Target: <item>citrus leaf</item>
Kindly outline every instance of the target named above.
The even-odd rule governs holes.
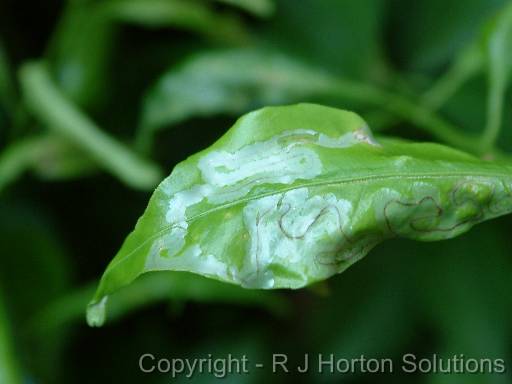
[[[245,115],[216,143],[179,164],[155,191],[145,212],[104,274],[89,309],[96,319],[101,317],[109,295],[144,273],[161,270],[186,271],[249,288],[266,289],[303,287],[341,272],[368,253],[370,249],[383,240],[397,236],[426,241],[446,239],[461,234],[478,222],[512,211],[512,176],[510,166],[486,162],[442,145],[410,143],[389,139],[375,140],[365,122],[355,113],[311,104],[300,104],[295,106],[269,107]]]

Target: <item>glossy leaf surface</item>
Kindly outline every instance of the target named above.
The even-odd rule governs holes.
[[[446,239],[461,234],[477,223],[509,212],[512,207],[512,179],[510,166],[490,163],[441,145],[408,143],[389,139],[375,140],[363,119],[351,112],[310,104],[300,104],[295,106],[269,107],[245,115],[216,143],[179,164],[154,192],[147,209],[105,272],[89,310],[91,325],[100,317],[108,295],[147,272],[163,270],[186,271],[250,288],[299,288],[341,272],[368,253],[370,249],[383,240],[397,236],[426,241]]]

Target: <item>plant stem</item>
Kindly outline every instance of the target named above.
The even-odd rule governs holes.
[[[484,63],[481,48],[476,44],[472,44],[461,53],[456,59],[450,68],[436,81],[432,87],[420,96],[420,104],[411,103],[401,95],[387,93],[389,97],[394,100],[399,110],[391,109],[387,110],[401,117],[401,119],[381,113],[376,113],[373,117],[378,123],[381,131],[403,119],[411,121],[417,124],[422,128],[439,138],[447,141],[451,145],[461,147],[457,140],[462,140],[464,148],[469,151],[483,153],[485,150],[480,150],[481,146],[476,137],[466,141],[462,135],[466,136],[466,134],[458,133],[457,128],[437,116],[434,112],[440,108],[467,81],[482,69]],[[405,110],[413,112],[410,119],[404,116]],[[377,97],[383,99],[382,94]]]
[[[447,71],[439,78],[435,82],[433,86],[422,95],[422,101],[430,110],[436,110],[446,103],[447,100],[454,95],[457,90],[469,79],[478,73],[483,67],[484,62],[481,48],[476,44],[472,44],[461,52]]]
[[[499,135],[502,122],[503,109],[506,87],[506,78],[497,78],[497,76],[490,76],[489,93],[487,107],[487,120],[480,145],[482,151],[488,151],[494,146]]]
[[[336,83],[334,92],[339,96],[356,101],[368,103],[378,106],[387,110],[397,116],[418,126],[431,134],[438,139],[451,145],[473,153],[479,148],[479,140],[477,136],[473,137],[461,132],[454,126],[423,106],[413,103],[401,96],[369,85],[352,82],[345,80],[341,80]]]
[[[64,96],[52,81],[43,63],[34,62],[23,66],[20,72],[20,79],[25,99],[30,109],[38,119],[50,129],[65,137],[87,153],[99,164],[130,186],[143,189],[153,188],[161,179],[162,175],[158,166],[146,160],[142,159],[131,150],[100,129],[90,118],[83,113]]]

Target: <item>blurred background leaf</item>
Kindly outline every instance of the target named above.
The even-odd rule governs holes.
[[[383,45],[383,30],[384,24],[385,2],[380,0],[343,1],[331,0],[310,0],[302,1],[300,7],[294,0],[283,0],[276,2],[276,13],[262,33],[264,39],[278,50],[300,57],[305,61],[322,67],[334,74],[352,77],[356,79],[378,78],[381,73],[384,59]]]
[[[477,35],[482,24],[507,2],[506,0],[491,0],[487,1],[475,0],[462,1],[454,0],[420,0],[414,3],[403,0],[393,0],[393,8],[401,11],[390,14],[390,28],[391,38],[394,43],[391,47],[391,52],[400,66],[409,71],[426,71],[432,74],[451,61],[454,53],[463,48],[468,41]]]
[[[49,134],[36,137],[32,137],[17,141],[3,151],[0,155],[0,192],[7,186],[18,178],[27,170],[34,170],[40,177],[48,180],[53,179],[64,179],[87,173],[94,170],[94,163],[87,155],[81,152],[79,148],[71,144],[66,140],[55,135]]]
[[[307,67],[299,62],[276,53],[259,50],[241,49],[207,53],[189,59],[179,69],[171,68],[150,91],[145,101],[139,135],[139,145],[147,148],[154,130],[166,126],[170,126],[189,118],[199,116],[209,116],[217,114],[226,114],[239,115],[250,110],[264,106],[307,100],[312,96],[332,92],[331,85],[333,79],[326,74]],[[244,71],[237,71],[241,67]]]
[[[90,1],[68,1],[63,11],[48,47],[48,56],[51,63],[53,73],[59,86],[64,93],[80,106],[88,108],[99,106],[106,95],[108,80],[108,67],[111,57],[111,51],[115,48],[116,29],[114,24],[96,2]]]
[[[510,4],[499,13],[487,32],[485,44],[489,82],[488,100],[487,107],[487,120],[484,133],[482,146],[486,149],[491,148],[494,144],[498,137],[502,122],[505,93],[509,80],[512,67],[512,4]]]

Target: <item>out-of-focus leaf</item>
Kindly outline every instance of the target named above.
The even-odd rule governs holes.
[[[269,21],[262,34],[269,45],[274,46],[278,50],[292,54],[314,65],[325,69],[335,74],[349,77],[353,79],[378,79],[382,68],[383,56],[384,18],[386,1],[376,0],[343,1],[335,0],[302,0],[299,6],[296,0],[276,0],[276,13]]]
[[[59,87],[80,106],[87,107],[98,105],[106,92],[108,66],[113,50],[119,27],[118,22],[126,22],[151,27],[177,27],[199,32],[213,38],[242,41],[246,38],[246,31],[235,16],[218,14],[202,2],[191,0],[108,0],[106,1],[70,1],[67,6],[51,42],[49,49],[52,67]]]
[[[18,384],[22,383],[20,372],[17,364],[12,346],[11,347],[12,340],[5,307],[2,296],[0,295],[0,383]]]
[[[479,154],[479,138],[463,133],[454,126],[428,109],[397,94],[366,84],[331,75],[317,68],[305,64],[294,58],[271,51],[264,51],[257,49],[237,49],[199,55],[189,60],[178,70],[171,70],[162,77],[149,93],[144,104],[142,119],[137,140],[139,147],[147,151],[151,146],[155,130],[194,116],[205,116],[221,113],[239,114],[264,105],[280,104],[328,97],[333,100],[342,100],[362,105],[372,105],[385,110],[413,124],[452,146]],[[495,153],[495,157],[502,157],[502,153]]]
[[[274,11],[274,5],[273,0],[216,0],[216,1],[232,5],[238,7],[254,14],[263,17],[267,17],[271,15]]]
[[[188,60],[178,69],[171,68],[150,91],[145,100],[138,142],[142,146],[149,146],[154,131],[166,125],[171,125],[194,116],[206,116],[222,113],[238,114],[266,105],[294,102],[308,98],[312,95],[325,93],[332,90],[333,78],[327,74],[304,65],[297,61],[276,53],[250,49],[239,49],[201,54]]]
[[[216,143],[179,164],[154,193],[145,212],[105,272],[89,308],[89,324],[100,323],[107,296],[147,272],[163,270],[186,271],[250,288],[299,288],[341,272],[368,253],[373,246],[388,238],[398,236],[427,241],[441,240],[459,235],[478,222],[510,212],[512,208],[512,175],[510,166],[485,162],[464,153],[436,144],[412,144],[383,139],[381,144],[374,140],[365,122],[355,113],[309,104],[267,108],[245,115]]]
[[[141,158],[128,148],[104,132],[63,95],[52,81],[44,65],[40,63],[30,63],[23,66],[20,73],[20,79],[22,86],[24,97],[30,109],[40,122],[56,133],[61,135],[80,148],[100,165],[130,186],[137,188],[149,189],[155,186],[161,178],[161,172],[157,165]]]
[[[240,287],[224,283],[188,273],[165,272],[164,271],[143,276],[124,290],[119,291],[109,297],[108,306],[108,320],[113,321],[117,320],[136,310],[152,304],[156,302],[169,300],[174,301],[218,302],[235,304],[243,306],[258,306],[280,315],[286,312],[289,304],[283,297],[276,293],[247,290]],[[34,326],[44,332],[48,329],[57,328],[70,321],[83,320],[83,312],[98,283],[95,282],[58,299],[37,316],[33,321]]]
[[[243,27],[237,19],[228,15],[221,15],[215,12],[204,3],[193,0],[110,0],[102,4],[102,14],[108,19],[137,24],[149,27],[166,27],[170,26],[184,28],[200,32],[211,37],[239,41],[244,39],[245,32]]]
[[[434,84],[423,96],[423,102],[430,108],[435,110],[441,107],[449,98],[455,94],[458,89],[470,78],[481,70],[484,62],[484,56],[479,42],[473,42],[465,48],[461,50],[446,73],[437,80]]]
[[[116,32],[113,23],[98,6],[95,2],[84,1],[68,1],[66,7],[50,44],[48,52],[57,83],[60,89],[77,104],[84,107],[95,106],[100,102],[105,92],[105,87],[108,83],[106,75]]]
[[[43,148],[43,144],[39,138],[37,139],[29,139],[22,141],[20,141],[3,150],[0,154],[0,191],[1,191],[19,177],[37,161],[39,153],[35,152]]]
[[[454,0],[420,0],[413,2],[406,0],[395,0],[390,14],[391,36],[391,50],[402,66],[414,71],[432,71],[449,62],[456,51],[457,52],[478,36],[480,25],[500,7],[508,1],[504,0],[468,0],[464,1]]]
[[[55,135],[48,134],[20,140],[15,142],[0,152],[0,191],[19,177],[27,170],[33,170],[41,177],[47,179],[59,179],[68,178],[87,173],[94,169],[94,162],[77,148],[66,140]]]
[[[487,103],[487,121],[483,138],[482,143],[483,148],[488,149],[492,147],[498,136],[502,123],[503,108],[506,89],[510,78],[510,74],[512,67],[512,3],[509,3],[497,17],[495,21],[491,25],[485,44],[486,52],[489,81],[489,93]]]
[[[489,87],[487,105],[487,122],[483,139],[478,140],[478,152],[485,153],[491,150],[499,132],[502,118],[505,91],[512,61],[510,53],[512,49],[507,46],[512,40],[511,33],[512,7],[508,4],[495,15],[483,20],[481,30],[463,49],[459,50],[447,71],[434,81],[433,86],[424,93],[421,98],[423,104],[430,110],[436,110],[444,106],[461,88],[470,79],[484,70],[487,66],[489,74]],[[482,124],[467,111],[471,110],[473,115],[481,109],[481,91],[479,91],[475,108],[467,108],[467,100],[463,100],[454,104],[462,104],[461,115],[458,119],[465,122],[464,127],[466,131],[479,131]],[[397,120],[385,115],[385,125],[393,125]],[[463,95],[467,98],[467,89]]]
[[[501,127],[505,94],[509,79],[512,62],[512,7],[509,3],[494,17],[485,21],[482,31],[468,44],[466,48],[460,51],[450,68],[423,97],[424,104],[433,110],[442,106],[467,80],[487,67],[488,72],[489,84],[487,103],[487,120],[484,132],[479,146],[482,153],[490,151],[498,136]],[[467,106],[462,110],[467,112]]]

